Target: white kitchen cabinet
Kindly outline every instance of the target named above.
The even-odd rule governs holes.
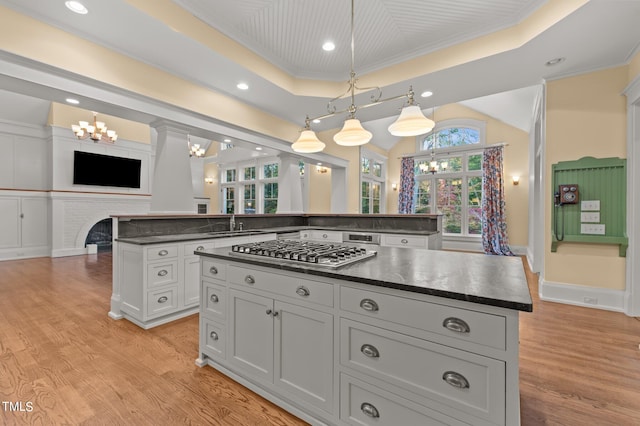
[[[300,239],[305,240],[321,241],[328,242],[332,242],[341,243],[343,235],[342,231],[318,230],[314,230],[310,230],[300,231]]]
[[[0,196],[0,259],[20,258],[46,256],[50,254],[49,239],[49,200],[45,194],[29,195],[15,196]]]
[[[420,248],[425,249],[429,248],[429,236],[425,235],[394,234],[385,234],[387,233],[381,235],[381,245],[390,247],[413,248]]]

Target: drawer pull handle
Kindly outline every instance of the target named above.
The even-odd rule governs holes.
[[[379,358],[379,351],[373,346],[368,344],[364,344],[361,348],[361,352],[366,356],[372,358]]]
[[[210,334],[210,338],[215,341],[217,341],[219,338],[218,334],[214,331],[213,330]]]
[[[216,294],[212,294],[210,297],[210,301],[213,303],[218,303],[219,299],[217,295]]]
[[[362,412],[366,415],[372,418],[379,418],[380,416],[378,411],[375,406],[369,403],[365,402],[366,403],[362,403],[361,408],[360,406]]]
[[[379,310],[378,304],[374,301],[370,299],[363,299],[360,303],[360,307],[365,310],[370,312],[374,312]]]
[[[204,250],[204,246],[199,246],[195,249],[198,251],[202,251]]]
[[[448,317],[443,322],[443,327],[447,328],[448,330],[459,333],[469,333],[470,329],[469,325],[463,320],[458,318],[452,317]]]
[[[218,270],[215,266],[211,266],[209,270],[209,272],[213,275],[214,275],[218,274]]]
[[[168,297],[164,296],[160,297],[157,301],[159,303],[164,303],[168,301]]]
[[[166,250],[160,250],[158,253],[159,256],[164,256],[168,255],[169,252]]]
[[[247,275],[244,280],[247,284],[254,284],[255,282],[255,278],[253,276],[249,275]]]
[[[159,271],[158,271],[157,275],[161,277],[163,277],[167,275],[168,273],[168,271],[164,269]]]
[[[408,244],[408,240],[406,239],[402,239],[401,242],[403,244]]]
[[[327,237],[328,239],[328,235],[326,233],[321,236],[326,239]]]
[[[443,374],[442,379],[450,385],[456,388],[463,389],[468,389],[470,386],[468,380],[462,375],[458,373],[452,371],[448,371]]]
[[[296,290],[296,292],[299,296],[306,297],[310,295],[310,290],[304,286],[299,286]]]

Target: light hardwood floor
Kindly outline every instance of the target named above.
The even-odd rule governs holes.
[[[299,425],[303,422],[208,367],[199,368],[193,363],[198,354],[197,315],[146,331],[124,320],[114,321],[107,317],[111,290],[111,255],[101,254],[53,259],[46,258],[0,262],[0,401],[0,424],[177,425]],[[537,278],[525,266],[534,302],[534,313],[521,313],[521,391],[522,425],[640,425],[640,321],[622,314],[538,301]],[[11,411],[5,402],[22,403],[22,411]]]

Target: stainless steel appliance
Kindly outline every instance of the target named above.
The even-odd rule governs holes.
[[[381,238],[381,234],[358,232],[344,232],[342,240],[343,242],[360,243],[380,245]]]
[[[378,255],[376,251],[353,245],[334,243],[328,243],[298,240],[273,240],[271,241],[233,245],[230,254],[236,256],[257,258],[262,257],[286,262],[310,264],[326,267],[337,268]]]

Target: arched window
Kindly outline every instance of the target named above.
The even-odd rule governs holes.
[[[415,161],[414,213],[443,214],[443,234],[450,236],[473,237],[481,237],[480,205],[482,197],[482,151],[485,145],[485,123],[480,121],[468,120],[448,120],[439,122],[432,132],[417,139],[417,153]]]

